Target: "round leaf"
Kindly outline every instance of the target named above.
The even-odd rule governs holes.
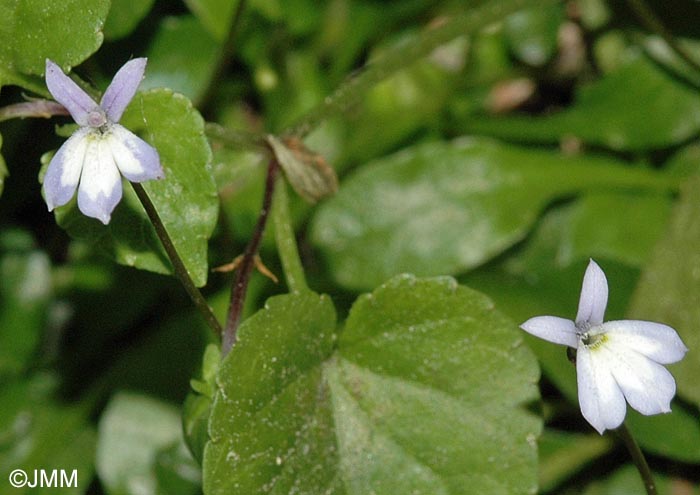
[[[19,73],[40,75],[44,73],[45,59],[50,58],[63,67],[77,65],[93,53],[101,46],[103,39],[102,29],[110,6],[110,0],[64,0],[60,1],[28,0],[0,2],[0,18],[4,19],[0,25],[0,84],[7,74]]]
[[[402,275],[355,302],[343,332],[336,338],[334,312],[329,299],[308,292],[271,298],[263,311],[242,323],[239,341],[220,368],[204,462],[204,492],[211,495],[232,493],[309,494],[342,493],[362,495],[369,493],[461,494],[480,493],[498,494],[535,493],[537,473],[536,441],[542,422],[522,406],[537,398],[538,367],[514,324],[494,310],[488,298],[446,278],[421,280]]]
[[[462,139],[452,142],[437,142],[418,145],[365,166],[341,184],[339,193],[321,206],[312,225],[312,240],[323,250],[334,278],[344,286],[355,289],[364,289],[401,272],[411,272],[420,275],[458,274],[476,266],[502,252],[524,237],[542,209],[552,200],[588,188],[642,188],[657,189],[669,185],[660,176],[639,168],[623,167],[620,162],[582,156],[568,157],[562,154],[509,146],[482,139]]]

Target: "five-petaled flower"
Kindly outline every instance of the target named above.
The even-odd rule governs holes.
[[[576,321],[553,316],[542,316],[531,318],[520,326],[529,333],[554,343],[566,345],[577,350],[576,361],[579,403],[584,417],[601,435],[606,429],[614,429],[621,425],[626,413],[625,398],[634,409],[645,415],[650,415],[670,412],[670,403],[675,393],[676,387],[673,377],[662,365],[680,361],[688,350],[674,329],[663,324],[644,321],[628,320],[603,322],[608,296],[607,280],[601,268],[591,259],[584,277]]]
[[[46,59],[46,84],[53,97],[66,108],[80,128],[61,146],[50,162],[43,183],[44,196],[50,211],[57,207],[68,203],[78,188],[78,206],[81,212],[87,216],[96,218],[106,224],[110,221],[111,213],[122,198],[121,174],[131,182],[140,182],[164,177],[157,150],[118,123],[127,106],[135,94],[144,74],[146,63],[146,58],[137,58],[126,63],[117,73],[105,92],[99,105],[61,70],[59,66],[50,60]]]

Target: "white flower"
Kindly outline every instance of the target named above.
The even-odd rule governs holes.
[[[78,188],[78,206],[81,212],[87,216],[97,218],[105,224],[109,222],[112,212],[122,197],[121,175],[134,182],[163,178],[163,172],[157,150],[118,123],[125,109],[135,94],[144,74],[146,63],[146,58],[137,58],[126,63],[117,73],[104,94],[99,105],[61,70],[59,66],[50,60],[46,59],[46,84],[53,97],[67,109],[77,124],[81,126],[59,149],[50,162],[43,183],[44,196],[49,210],[68,203]]]
[[[626,413],[625,398],[634,409],[645,415],[650,415],[670,412],[670,402],[675,394],[676,386],[673,377],[662,365],[680,361],[688,350],[674,329],[663,324],[644,321],[628,320],[603,322],[608,296],[607,280],[601,268],[591,259],[584,277],[576,321],[553,316],[541,316],[532,318],[522,324],[521,328],[531,334],[554,343],[566,345],[576,349],[576,361],[579,403],[584,417],[601,435],[606,429],[614,429],[621,425]]]

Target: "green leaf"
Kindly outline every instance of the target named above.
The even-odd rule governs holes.
[[[182,442],[179,442],[158,452],[156,456],[155,471],[158,484],[158,494],[177,495],[197,495],[201,494],[201,474],[200,469]]]
[[[652,194],[633,194],[593,193],[583,195],[572,209],[570,223],[566,237],[561,243],[559,261],[566,263],[565,259],[586,259],[592,256],[623,262],[631,266],[641,267],[650,257],[655,244],[662,236],[671,211],[672,201],[668,195]]]
[[[700,99],[695,88],[687,86],[644,58],[640,57],[579,91],[574,104],[565,110],[540,118],[518,116],[495,118],[469,116],[465,119],[462,130],[471,133],[481,133],[513,140],[543,143],[559,143],[562,139],[574,137],[586,143],[610,148],[615,150],[634,151],[662,148],[681,143],[697,133],[700,128]]]
[[[437,127],[443,108],[459,80],[466,57],[467,44],[464,38],[459,38],[442,46],[431,57],[420,60],[372,87],[348,116],[348,136],[343,159],[352,162],[362,162],[391,150],[421,130]],[[412,38],[407,36],[382,50],[378,50],[372,57],[379,59],[387,52],[405,43]],[[377,129],[383,130],[378,134]]]
[[[700,423],[697,408],[684,405],[675,400],[672,404],[672,412],[668,414],[661,414],[653,416],[644,416],[629,407],[627,416],[625,420],[634,437],[645,450],[657,455],[664,456],[691,463],[700,463]]]
[[[110,495],[129,495],[135,493],[151,494],[172,492],[157,491],[158,483],[156,459],[159,452],[170,450],[175,443],[184,447],[179,414],[177,408],[161,401],[145,396],[122,392],[113,397],[99,421],[96,466],[98,474]],[[185,455],[186,449],[177,454],[178,458]]]
[[[582,156],[568,157],[561,154],[508,146],[484,139],[462,139],[451,142],[436,142],[414,146],[365,166],[341,184],[339,193],[321,206],[312,224],[311,238],[324,253],[333,277],[343,286],[360,290],[397,273],[412,272],[421,275],[457,274],[477,266],[505,250],[524,237],[542,209],[551,201],[583,190],[646,189],[657,191],[669,186],[669,179],[641,168],[624,167],[620,161]]]
[[[93,460],[95,448],[95,432],[86,420],[84,412],[80,407],[62,405],[52,397],[57,383],[52,376],[44,374],[35,374],[25,381],[5,381],[0,389],[0,472],[9,473],[15,469],[22,469],[33,477],[34,470],[45,470],[50,477],[52,470],[65,470],[66,477],[71,478],[73,470],[77,470],[77,487],[65,488],[60,493],[67,495],[78,495],[87,491],[94,473]],[[56,493],[56,488],[38,488],[30,490],[32,494],[47,494]],[[15,493],[26,493],[20,490],[14,490]]]
[[[179,17],[166,17],[160,23],[157,31],[148,51],[148,75],[141,85],[142,89],[165,87],[182,93],[195,102],[201,97],[211,79],[219,49],[218,45],[211,36],[193,16],[181,16]]]
[[[220,42],[224,41],[228,31],[234,11],[240,0],[184,0],[190,10],[213,37]]]
[[[55,209],[56,222],[69,233],[73,238],[84,241],[121,264],[164,274],[172,273],[172,267],[154,229],[133,190],[127,182],[123,181],[123,198],[114,211],[110,222],[106,227],[98,221],[85,216],[79,211],[75,197],[66,205]]]
[[[239,329],[239,340],[221,365],[217,381],[220,387],[215,398],[209,428],[210,440],[204,451],[204,492],[210,495],[221,493],[260,493],[263,487],[279,477],[275,492],[268,488],[270,493],[289,493],[285,488],[296,485],[299,493],[313,493],[333,485],[335,459],[330,405],[326,396],[328,391],[323,379],[321,364],[330,357],[335,336],[335,312],[329,299],[307,292],[270,298],[264,309],[245,321]]]
[[[122,120],[123,125],[131,124],[131,129],[143,132],[159,152],[166,176],[164,180],[145,182],[144,186],[156,208],[180,256],[197,286],[206,284],[208,270],[207,253],[207,242],[216,224],[218,213],[218,195],[211,171],[211,151],[204,133],[204,123],[201,116],[186,97],[168,90],[151,90],[139,95],[130,106]]]
[[[583,495],[631,495],[642,494],[647,491],[636,467],[630,463],[614,471],[609,475],[603,478],[594,479],[584,490],[580,491]],[[670,478],[666,475],[656,472],[652,472],[658,493],[663,493],[670,494],[674,492],[676,486],[683,487],[685,483],[678,478]],[[689,493],[693,493],[692,489],[689,485]]]
[[[659,243],[651,260],[643,273],[628,312],[630,318],[662,322],[675,328],[690,351],[681,362],[669,367],[677,380],[678,394],[700,406],[700,382],[697,378],[700,374],[700,356],[696,350],[700,348],[700,334],[697,330],[700,323],[700,252],[697,248],[700,243],[700,198],[697,193],[700,187],[700,175],[689,178],[682,186],[680,198],[673,212],[667,234]]]
[[[211,151],[204,135],[202,118],[186,97],[165,89],[160,89],[138,94],[128,108],[121,121],[127,128],[139,133],[158,150],[165,173],[164,180],[145,182],[143,185],[155,207],[191,277],[198,286],[205,285],[208,272],[207,243],[216,223],[218,212],[218,197],[210,169]],[[83,216],[77,209],[75,199],[67,205],[56,209],[57,222],[74,237],[88,241],[115,258],[119,263],[160,273],[172,273],[171,265],[151,224],[129,185],[124,188],[124,198],[115,210],[109,225],[104,226],[98,221]]]
[[[110,5],[110,0],[69,0],[54,2],[30,0],[5,1],[0,3],[0,79],[0,84],[20,82],[21,74],[29,74],[40,75],[44,73],[45,59],[49,58],[65,68],[79,64],[99,48],[103,40],[102,30]]]
[[[109,40],[114,40],[125,37],[133,31],[141,20],[148,14],[155,0],[142,0],[135,2],[128,0],[111,0],[111,6],[104,27],[104,37]]]
[[[584,469],[587,464],[610,452],[614,445],[613,438],[609,436],[601,436],[597,434],[583,435],[548,429],[545,429],[539,442],[540,472],[540,480],[539,487],[542,492],[548,492],[555,488],[558,484]]]
[[[46,325],[46,317],[52,292],[51,273],[51,263],[46,253],[36,248],[31,235],[24,231],[6,230],[0,233],[0,315],[0,377],[10,374],[16,374],[26,369],[32,356],[36,352],[39,341]]]
[[[221,365],[210,424],[210,441],[204,453],[205,493],[349,493],[503,494],[535,492],[536,485],[536,441],[542,422],[521,406],[537,399],[538,366],[511,322],[495,311],[489,299],[447,278],[422,280],[402,275],[356,301],[341,335],[336,337],[334,310],[328,299],[308,292],[270,298],[265,309],[242,323],[239,341]]]

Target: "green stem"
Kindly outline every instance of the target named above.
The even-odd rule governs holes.
[[[236,130],[227,128],[215,123],[207,123],[205,126],[205,132],[208,138],[213,141],[217,141],[225,145],[230,148],[238,150],[248,150],[265,154],[269,154],[269,146],[267,143],[265,135],[252,133],[242,130]]]
[[[307,291],[308,289],[303,268],[299,254],[291,219],[287,192],[284,178],[280,177],[277,185],[276,196],[274,199],[272,213],[275,230],[275,237],[278,254],[280,258],[287,283],[289,292],[300,292]]]
[[[695,70],[700,72],[700,63],[693,58],[678,42],[670,31],[664,25],[643,0],[627,0],[627,4],[635,14],[648,29],[662,37],[667,44],[676,54],[680,58]]]
[[[174,268],[176,275],[182,284],[195,306],[203,316],[207,324],[214,332],[218,336],[223,335],[223,330],[211,308],[192,280],[171,239],[156,210],[147,193],[141,184],[137,183],[131,183],[135,192],[142,204],[161,241],[170,260]]]
[[[657,495],[657,491],[652,474],[644,455],[628,429],[624,422],[615,431],[624,443],[630,454],[634,463],[638,470],[643,481],[647,495]]]
[[[246,0],[239,0],[232,17],[228,32],[220,50],[215,67],[206,90],[201,98],[198,107],[204,111],[211,104],[220,80],[223,76],[228,68],[236,48],[235,41],[241,22],[246,5]]]
[[[355,103],[375,85],[400,70],[408,67],[411,63],[428,55],[438,47],[460,36],[471,34],[483,27],[503,19],[506,16],[526,7],[542,8],[545,4],[554,3],[558,0],[505,0],[496,2],[487,2],[482,6],[457,15],[438,26],[429,28],[408,42],[389,50],[382,57],[372,61],[356,76],[352,77],[339,87],[336,91],[284,132],[285,135],[303,137],[327,118],[344,112]]]

